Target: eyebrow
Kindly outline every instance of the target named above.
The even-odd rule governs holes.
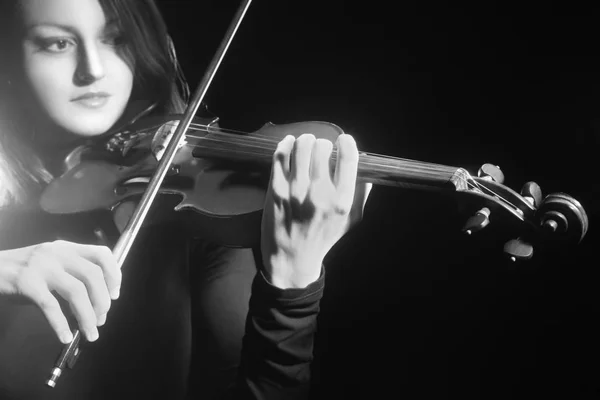
[[[29,32],[34,29],[40,27],[48,27],[59,28],[59,29],[73,33],[76,33],[75,29],[71,26],[54,23],[35,23],[37,24],[33,24],[26,27],[26,31]]]
[[[32,24],[26,27],[26,32],[29,32],[34,29],[40,27],[51,27],[58,28],[76,35],[77,31],[74,27],[67,25],[57,23],[45,22],[38,23]],[[104,27],[104,30],[113,28],[118,26],[117,21],[114,19],[107,21]]]

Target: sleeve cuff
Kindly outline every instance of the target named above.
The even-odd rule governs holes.
[[[311,301],[320,300],[324,289],[325,281],[325,269],[322,264],[321,273],[318,279],[304,288],[296,288],[282,289],[271,284],[260,270],[257,274],[254,284],[257,291],[261,293],[261,296],[270,301],[283,302],[297,302],[310,299]]]

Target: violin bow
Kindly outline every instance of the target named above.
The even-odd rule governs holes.
[[[115,245],[112,251],[117,260],[117,266],[121,268],[143,224],[147,214],[172,163],[178,149],[178,145],[183,139],[228,49],[250,5],[251,0],[243,0],[230,24],[220,45],[211,61],[171,139],[165,149],[158,163],[157,168],[152,176],[146,189],[132,216]],[[75,363],[81,352],[79,345],[81,338],[81,333],[79,329],[75,329],[73,333],[73,340],[64,346],[52,370],[50,378],[46,381],[46,385],[54,388],[65,367],[73,368]]]

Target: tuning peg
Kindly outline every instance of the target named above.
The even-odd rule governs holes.
[[[504,183],[504,175],[498,166],[491,164],[487,163],[482,165],[478,171],[478,176],[484,179],[488,179],[500,184]]]
[[[521,190],[521,195],[535,207],[539,206],[542,200],[542,192],[540,187],[537,183],[530,181],[525,184]]]
[[[469,235],[482,229],[486,227],[489,223],[490,210],[485,207],[478,211],[475,215],[469,218],[463,227],[462,231]]]
[[[519,238],[507,241],[504,247],[504,251],[510,258],[514,262],[518,260],[526,260],[531,258],[533,254],[533,246]]]

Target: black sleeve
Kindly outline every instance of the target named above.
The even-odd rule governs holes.
[[[324,289],[324,272],[316,282],[303,289],[292,289],[282,290],[270,284],[263,276],[262,272],[258,272],[253,282],[249,311],[246,323],[246,334],[244,338],[241,362],[235,396],[235,400],[258,399],[262,400],[287,399],[308,399],[310,386],[310,364],[313,359],[313,346],[320,300]]]

